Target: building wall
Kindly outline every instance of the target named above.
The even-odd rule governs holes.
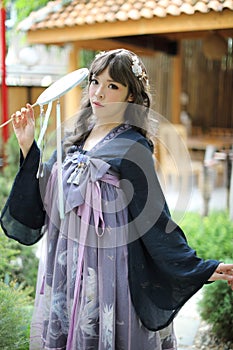
[[[189,100],[187,107],[187,113],[191,116],[193,126],[199,127],[204,131],[208,131],[208,129],[212,127],[221,128],[233,128],[233,60],[232,43],[232,39],[229,43],[228,55],[223,57],[222,60],[211,60],[206,58],[203,53],[202,46],[202,41],[196,40],[186,40],[182,42],[183,52],[183,62],[182,83],[183,91],[188,94]]]

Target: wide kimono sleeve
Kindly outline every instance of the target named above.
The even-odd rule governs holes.
[[[45,217],[45,213],[41,196],[41,189],[38,178],[36,176],[38,169],[40,157],[40,151],[35,141],[34,141],[26,158],[24,159],[20,151],[20,167],[15,179],[8,199],[1,213],[0,223],[4,232],[8,237],[12,238],[25,245],[31,245],[37,242],[43,235],[43,229]]]
[[[205,284],[218,266],[219,261],[213,260],[205,261],[197,256],[195,251],[188,245],[185,235],[179,226],[172,220],[155,171],[151,148],[146,138],[141,138],[129,150],[122,161],[120,170],[124,191],[129,202],[128,206],[129,224],[129,242],[128,246],[129,280],[132,301],[135,307],[136,311],[142,322],[149,329],[155,331],[166,327],[173,319],[185,302]]]

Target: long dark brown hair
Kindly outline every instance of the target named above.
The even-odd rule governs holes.
[[[131,93],[133,97],[133,102],[129,102],[124,114],[124,120],[146,137],[149,129],[148,124],[148,115],[151,102],[150,99],[148,74],[142,60],[132,52],[125,49],[117,49],[97,54],[89,69],[88,84],[84,92],[80,110],[74,130],[66,139],[64,143],[65,148],[66,148],[83,140],[90,131],[91,127],[93,127],[93,114],[88,92],[93,76],[98,76],[107,68],[111,79],[127,87],[128,87],[128,97]],[[132,68],[135,57],[136,58],[141,74],[133,72]]]

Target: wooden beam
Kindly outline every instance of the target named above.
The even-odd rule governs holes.
[[[196,31],[188,32],[170,33],[166,34],[166,38],[171,40],[175,40],[190,39],[188,40],[202,39],[206,36],[211,32],[213,31],[216,32],[223,37],[228,38],[233,38],[233,28],[231,29],[226,29],[220,30],[222,29],[203,31]]]
[[[180,103],[181,90],[182,82],[182,61],[180,49],[179,47],[177,55],[172,58],[173,65],[172,74],[171,95],[171,122],[177,124],[181,123],[180,122],[180,114],[181,110]]]
[[[67,93],[65,95],[65,114],[64,119],[68,119],[73,116],[79,110],[81,98],[82,96],[82,90],[80,86],[76,86]],[[79,54],[79,48],[74,44],[71,49],[69,57],[69,62],[68,71],[71,72],[78,69],[80,67],[79,63],[79,59],[80,55]]]
[[[139,41],[138,44],[133,44],[129,42],[128,43],[122,42],[120,37],[118,40],[108,39],[85,40],[79,40],[75,42],[77,47],[84,49],[98,51],[108,50],[115,49],[124,48],[132,51],[139,55],[142,54],[146,56],[150,56],[155,54],[154,50],[148,47],[144,47]]]
[[[211,30],[226,29],[233,29],[233,11],[225,9],[221,12],[217,12],[211,11],[205,14],[197,12],[192,15],[181,14],[180,16],[173,16],[169,15],[164,18],[154,17],[150,19],[143,18],[139,20],[118,21],[111,23],[98,23],[91,25],[87,25],[47,29],[41,29],[27,32],[27,38],[30,44],[56,44],[68,42],[73,42],[83,40],[110,38],[123,36],[153,34],[163,34],[189,32],[207,31]]]
[[[152,35],[146,34],[148,35],[142,35],[126,36],[117,38],[117,40],[122,42],[123,46],[124,46],[130,43],[135,45],[136,47],[138,44],[144,49],[150,48],[150,50],[164,52],[171,55],[176,55],[177,51],[177,41],[168,39],[164,36],[151,34]],[[115,39],[112,40],[115,41]]]

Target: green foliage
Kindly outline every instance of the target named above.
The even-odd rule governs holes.
[[[9,286],[4,283],[0,282],[0,329],[1,349],[4,350],[27,350],[29,347],[29,332],[33,306],[32,304],[32,300],[29,296],[30,290],[26,290],[19,287],[14,283]]]
[[[5,203],[9,193],[12,185],[11,180],[4,176],[3,171],[1,172],[0,173],[0,200],[1,206]]]
[[[233,259],[233,222],[231,221],[227,212],[223,211],[224,212],[213,212],[208,216],[203,218],[200,214],[196,213],[187,213],[182,221],[181,226],[185,233],[188,240],[189,245],[196,250],[198,255],[204,259],[216,259],[218,260]]]
[[[19,151],[16,144],[17,143],[16,139],[14,135],[12,135],[5,146],[5,155],[6,153],[5,161],[6,165],[4,167],[1,171],[0,178],[0,202],[2,207],[6,201],[10,191],[13,181],[13,177],[16,173],[18,164],[18,155]],[[1,258],[0,269],[0,280],[4,280],[10,276],[14,278],[19,270],[19,266],[17,262],[17,256],[19,255],[20,251],[13,240],[9,240],[3,233],[0,228],[0,254]]]
[[[205,259],[217,259],[229,263],[233,263],[233,223],[229,218],[229,214],[226,212],[212,212],[209,216],[204,218],[196,213],[187,213],[184,218],[181,225],[186,234],[190,246],[196,250],[198,255],[199,256]],[[199,304],[200,314],[203,319],[212,326],[213,333],[220,339],[224,341],[233,341],[233,293],[231,289],[225,281],[217,281],[208,285],[203,288],[203,297]]]
[[[17,13],[17,22],[19,22],[29,16],[29,15],[32,11],[36,11],[41,8],[45,6],[50,1],[55,1],[53,0],[36,0],[32,1],[24,0],[15,0],[14,2]],[[62,5],[68,5],[71,1],[72,0],[62,0]],[[8,7],[6,6],[13,0],[4,0],[4,6]]]
[[[13,182],[13,179],[17,172],[19,161],[19,149],[18,144],[16,138],[14,134],[12,134],[8,140],[7,144],[5,146],[5,153],[4,166],[0,173],[0,202],[2,206],[5,202],[10,192],[11,187]]]
[[[17,12],[17,18],[19,22],[21,21],[29,15],[32,11],[35,11],[42,7],[44,7],[48,2],[48,0],[36,0],[32,1],[24,0],[17,0],[15,1],[15,5]],[[54,0],[50,0],[52,1]]]
[[[13,240],[5,236],[0,228],[0,280],[4,281],[8,283],[13,280],[17,280],[17,283],[26,286],[32,286],[35,288],[36,284],[38,261],[35,254],[36,245],[31,247],[24,246]],[[13,182],[13,180],[18,170],[19,162],[19,148],[17,140],[13,133],[5,146],[6,164],[0,175],[0,202],[2,207],[6,201],[11,189]],[[32,297],[34,294],[34,288],[32,291]]]
[[[5,236],[0,228],[0,254],[1,258],[0,263],[0,281],[4,281],[8,283],[13,280],[17,281],[17,283],[26,287],[31,285],[31,296],[34,296],[35,292],[36,283],[38,266],[38,260],[35,254],[35,251],[38,245],[27,247],[29,246],[24,246],[13,240]]]
[[[0,280],[6,280],[4,279],[8,277],[6,276],[10,276],[14,278],[19,270],[19,265],[17,262],[17,256],[18,256],[20,252],[19,248],[18,250],[14,241],[7,238],[3,233],[1,229],[0,230],[0,254],[1,258],[0,269]]]
[[[80,53],[80,67],[89,67],[93,60],[96,54],[96,51],[90,50],[81,50]]]
[[[217,281],[212,284],[205,287],[203,297],[199,304],[200,310],[200,314],[202,318],[212,325],[212,329],[214,334],[220,339],[227,341],[233,341],[233,292],[225,281]]]
[[[8,140],[6,145],[5,146],[5,151],[6,157],[5,161],[6,165],[3,170],[3,176],[7,181],[7,182],[11,184],[18,170],[19,162],[19,149],[18,142],[16,138],[14,133],[12,133]]]
[[[0,228],[0,319],[0,337],[1,349],[6,350],[29,350],[29,337],[31,317],[33,306],[33,299],[35,292],[38,260],[35,255],[36,246],[32,247],[26,247],[5,236]],[[17,141],[13,133],[5,146],[6,162],[6,166],[1,170],[0,177],[0,200],[1,206],[3,206],[10,192],[14,178],[18,170],[19,162],[19,149]]]
[[[16,259],[20,261],[20,268],[17,272],[15,277],[19,283],[23,283],[26,286],[31,286],[31,296],[35,295],[36,284],[38,269],[38,258],[36,257],[36,253],[37,245],[32,246],[28,247],[29,246],[24,246],[16,242],[15,241],[16,246],[20,248],[19,251],[20,249],[19,257]]]

